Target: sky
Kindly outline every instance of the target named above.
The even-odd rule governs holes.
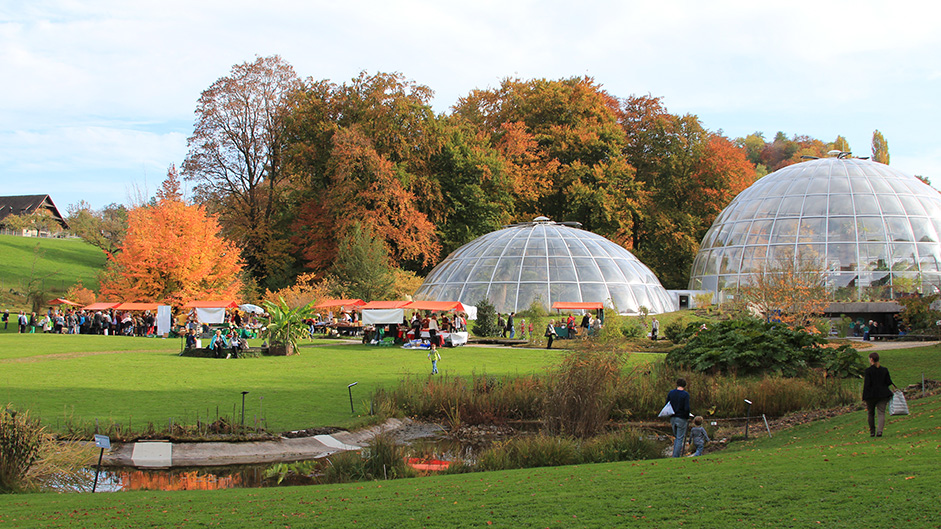
[[[396,72],[435,91],[434,110],[442,114],[472,89],[496,88],[505,77],[558,79],[589,76],[615,97],[650,94],[658,97],[672,114],[697,114],[705,127],[734,139],[759,131],[769,140],[779,131],[830,141],[844,135],[856,156],[869,156],[873,130],[880,129],[888,143],[892,167],[941,185],[941,146],[934,126],[941,121],[941,40],[932,2],[894,1],[761,2],[720,0],[698,1],[406,0],[285,1],[147,0],[0,0],[0,178],[2,195],[50,194],[61,211],[83,199],[97,209],[111,203],[129,204],[153,194],[172,164],[179,166],[185,158],[199,94],[238,64],[263,56],[281,55],[301,77],[345,83],[362,72]]]

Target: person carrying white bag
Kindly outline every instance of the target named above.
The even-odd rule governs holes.
[[[879,364],[879,354],[873,351],[869,356],[870,367],[865,370],[862,397],[866,403],[868,423],[871,437],[882,437],[884,428],[886,407],[893,395],[888,386],[898,387],[892,382],[888,369]],[[876,412],[878,412],[878,425],[875,419]]]

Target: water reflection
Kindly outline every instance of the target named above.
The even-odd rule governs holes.
[[[244,466],[186,469],[146,469],[125,468],[102,471],[98,479],[98,491],[114,492],[136,490],[215,490],[219,489],[261,487],[266,485],[264,476],[267,465]]]

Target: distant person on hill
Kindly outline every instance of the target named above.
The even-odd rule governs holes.
[[[10,315],[8,309],[5,309],[3,314],[2,317],[2,321],[4,325],[4,330],[7,330]]]
[[[895,386],[890,377],[889,370],[879,364],[880,355],[876,352],[871,352],[869,356],[870,367],[865,370],[862,398],[866,402],[868,423],[871,437],[882,437],[884,428],[886,407],[893,393],[888,386]],[[878,425],[875,419],[876,412],[878,412]]]
[[[687,383],[682,377],[676,380],[676,389],[670,391],[667,396],[666,401],[670,403],[674,411],[670,422],[675,439],[672,457],[682,457],[685,444],[685,440],[690,414],[690,395],[685,389]]]
[[[20,310],[18,317],[18,332],[22,334],[27,332],[28,318],[24,312]]]

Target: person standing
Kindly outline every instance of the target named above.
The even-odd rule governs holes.
[[[676,380],[676,389],[670,391],[667,396],[666,401],[670,403],[675,413],[671,417],[671,426],[675,439],[672,457],[682,457],[685,444],[686,433],[690,415],[690,398],[689,394],[685,389],[687,383],[682,377]]]
[[[25,334],[27,331],[28,319],[24,312],[20,310],[18,317],[18,332],[21,334]]]
[[[505,332],[504,337],[508,331],[510,340],[515,338],[515,323],[514,319],[515,315],[515,312],[511,312],[507,318]]]
[[[554,321],[551,319],[546,328],[545,335],[548,340],[547,349],[551,349],[554,338],[557,334],[554,325]]]
[[[436,353],[438,342],[438,323],[436,315],[432,315],[428,320],[429,337],[432,351]]]
[[[431,349],[433,350],[429,351],[428,357],[431,361],[432,365],[432,374],[438,374],[437,365],[437,361],[441,359],[440,355],[436,349]]]
[[[500,330],[501,334],[501,337],[505,338],[506,336],[506,326],[505,322],[501,313],[498,313],[498,320],[497,325]]]
[[[8,309],[5,309],[3,314],[2,317],[2,321],[4,325],[4,330],[7,330],[10,315]]]
[[[658,340],[659,322],[655,316],[652,320],[651,331],[651,339],[654,341]]]
[[[702,455],[704,449],[705,443],[711,442],[705,429],[702,425],[704,420],[702,416],[696,416],[694,420],[694,426],[690,430],[691,443],[695,446],[696,450],[693,457]]]
[[[882,437],[884,428],[886,407],[893,393],[888,386],[895,386],[891,379],[888,369],[879,364],[880,355],[876,352],[871,352],[869,356],[870,367],[865,370],[862,398],[865,402],[867,407],[867,417],[871,437]],[[878,411],[878,424],[874,417]]]

